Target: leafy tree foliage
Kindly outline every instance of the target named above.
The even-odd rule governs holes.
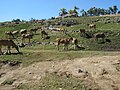
[[[115,6],[117,5],[113,6],[113,10],[114,14],[116,14],[118,10],[117,6]]]
[[[61,12],[58,14],[61,16],[62,16],[68,13],[66,9],[64,8],[60,9]]]
[[[84,9],[80,10],[81,15],[84,16],[97,16],[109,14],[118,14],[116,13],[120,14],[120,10],[119,12],[118,9],[116,5],[112,6],[114,7],[108,7],[108,9],[100,8],[92,7],[86,11]],[[68,10],[68,13],[67,10],[64,8],[60,9],[61,13],[60,11],[59,15],[62,16],[69,13],[70,14],[76,14],[77,17],[79,13],[78,12],[79,8],[76,6],[73,7],[75,8]]]
[[[12,22],[17,22],[15,23],[20,22],[22,21],[19,19],[13,19]]]

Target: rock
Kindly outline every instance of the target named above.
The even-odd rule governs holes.
[[[83,71],[84,70],[78,69],[78,73],[82,73]]]
[[[101,75],[108,74],[108,73],[109,72],[104,69],[102,69],[102,71]]]
[[[17,45],[20,47],[22,47],[20,48],[27,46],[25,44],[21,43]]]
[[[11,66],[15,66],[20,64],[22,62],[14,61],[8,61],[8,65]]]

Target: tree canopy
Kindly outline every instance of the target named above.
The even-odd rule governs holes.
[[[76,6],[72,7],[74,8],[67,11],[67,9],[65,8],[60,9],[61,13],[60,11],[59,15],[62,16],[69,13],[70,14],[74,14],[72,13],[76,14],[77,17],[80,12],[81,16],[97,16],[109,14],[120,14],[120,11],[119,11],[117,6],[115,5],[111,7],[108,7],[108,9],[100,8],[92,7],[89,9],[85,11],[86,10],[82,9],[81,10]],[[79,12],[77,11],[80,10]]]

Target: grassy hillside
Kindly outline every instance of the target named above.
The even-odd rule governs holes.
[[[119,49],[120,51],[120,24],[118,21],[120,17],[117,17],[113,16],[115,17],[86,17],[70,18],[66,18],[62,20],[50,20],[43,24],[37,23],[29,23],[11,24],[1,25],[0,28],[0,37],[1,39],[5,39],[7,36],[5,35],[5,31],[11,31],[23,29],[27,29],[28,30],[35,27],[47,26],[48,22],[53,25],[56,23],[54,22],[63,21],[61,22],[68,21],[74,21],[78,24],[67,27],[67,26],[56,25],[56,27],[60,27],[64,28],[68,30],[67,34],[63,34],[62,32],[52,32],[49,30],[45,30],[47,31],[50,37],[50,39],[44,40],[41,39],[40,31],[37,31],[37,34],[32,37],[34,38],[30,41],[33,43],[32,46],[27,46],[23,48],[20,48],[20,52],[21,50],[22,54],[16,54],[15,51],[16,53],[15,49],[12,48],[12,52],[15,52],[10,55],[0,55],[0,69],[2,65],[1,63],[5,61],[17,61],[22,62],[23,66],[27,66],[32,64],[36,62],[50,61],[54,61],[59,60],[59,61],[66,60],[72,60],[76,58],[91,57],[93,56],[118,55],[120,54]],[[66,90],[73,90],[71,89],[80,90],[88,90],[86,89],[87,87],[86,86],[81,84],[81,81],[73,77],[68,78],[64,77],[59,77],[55,75],[49,74],[48,75],[40,80],[40,83],[33,84],[26,83],[22,83],[16,88],[19,90],[19,89],[26,90],[30,89],[31,90],[35,89],[37,90],[41,89],[42,90],[55,90],[59,88],[61,90],[63,90],[60,88],[64,88]],[[75,37],[77,38],[79,42],[78,43],[82,48],[75,50],[70,47],[73,45],[69,45],[69,50],[67,51],[62,51],[63,45],[60,45],[60,50],[59,52],[55,46],[55,45],[47,43],[50,42],[55,42],[55,39],[59,37],[60,38],[67,37],[71,37],[69,36]],[[98,32],[102,32],[106,33],[106,39],[108,39],[112,42],[109,42],[101,43],[102,40],[99,40],[99,42],[96,42],[94,38],[86,38],[86,36],[82,36],[79,32],[76,32],[80,29],[84,29],[86,30],[86,34],[91,35]],[[87,25],[88,23],[92,23],[96,24],[97,28],[95,29],[97,30],[91,29],[91,31]],[[21,37],[20,37],[16,40],[15,38],[14,40],[16,44],[21,43]],[[10,80],[4,80],[6,81],[4,82],[9,84]],[[7,47],[3,47],[2,50],[5,51]],[[27,40],[26,40],[27,42],[29,41]]]
[[[28,46],[24,48],[20,48],[20,51],[23,52],[23,55],[6,55],[0,56],[1,57],[0,60],[16,60],[21,61],[24,63],[32,63],[35,61],[52,60],[56,60],[71,59],[83,57],[89,56],[91,55],[91,56],[95,54],[98,55],[104,51],[119,51],[120,49],[120,32],[119,27],[120,29],[120,23],[118,23],[118,21],[120,17],[79,17],[77,18],[66,18],[62,20],[50,20],[46,22],[50,22],[48,23],[53,24],[58,21],[76,21],[78,24],[71,26],[70,27],[57,25],[56,27],[60,27],[65,28],[68,30],[67,34],[63,34],[62,32],[51,32],[50,30],[46,30],[51,38],[46,40],[42,40],[41,38],[40,31],[37,31],[37,35],[34,35],[33,40],[32,38],[31,42],[35,42],[32,46]],[[46,44],[37,44],[38,41],[40,43],[55,42],[55,39],[59,37],[63,38],[64,37],[70,37],[68,36],[72,36],[77,38],[79,42],[77,43],[81,46],[85,48],[83,50],[79,49],[75,50],[71,49],[68,50],[70,51],[62,51],[63,46],[62,45],[60,46],[61,50],[59,52],[57,49],[54,45]],[[20,24],[9,24],[0,26],[0,38],[6,38],[5,31],[11,31],[23,29],[28,29],[28,30],[32,28],[37,27],[45,26],[45,24],[35,23],[22,23]],[[103,32],[107,33],[106,38],[107,40],[108,38],[111,42],[100,43],[101,41],[100,39],[99,42],[96,42],[94,38],[91,38],[81,37],[81,34],[77,32],[79,29],[86,29],[86,33],[89,35],[93,34],[97,32]],[[97,28],[95,29],[97,30],[91,29],[91,31],[87,25],[88,23],[92,23],[96,24]],[[18,40],[14,40],[17,45],[17,43],[21,43],[21,42],[20,36]],[[100,53],[98,52],[92,52],[92,55],[91,52],[92,51],[101,51]],[[69,49],[71,46],[72,45],[69,45]],[[3,49],[6,49],[4,46]],[[102,55],[106,53],[101,54]]]

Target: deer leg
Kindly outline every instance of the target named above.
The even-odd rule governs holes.
[[[12,35],[12,39],[14,39],[14,35],[12,33],[11,37]]]
[[[22,38],[22,43],[24,43],[24,38]]]
[[[103,37],[102,40],[103,38],[103,43],[105,41]]]
[[[11,39],[11,35],[8,35],[8,38]]]
[[[29,40],[29,45],[30,43],[30,38],[28,38]]]
[[[76,44],[74,44],[74,49],[76,49]]]
[[[41,32],[41,36],[43,39],[43,34]]]
[[[57,50],[59,50],[59,45],[57,45]]]
[[[66,45],[64,43],[63,48],[64,51],[66,46]]]
[[[26,43],[25,41],[26,37],[25,39],[24,37],[23,42]]]
[[[11,54],[10,47],[9,45],[8,48],[7,53],[10,54]]]
[[[0,45],[0,54],[3,55],[1,48],[2,48]]]
[[[66,45],[66,49],[68,50],[68,45]]]
[[[58,51],[59,49],[59,45],[57,45]]]
[[[98,38],[96,38],[97,43],[98,42]]]

